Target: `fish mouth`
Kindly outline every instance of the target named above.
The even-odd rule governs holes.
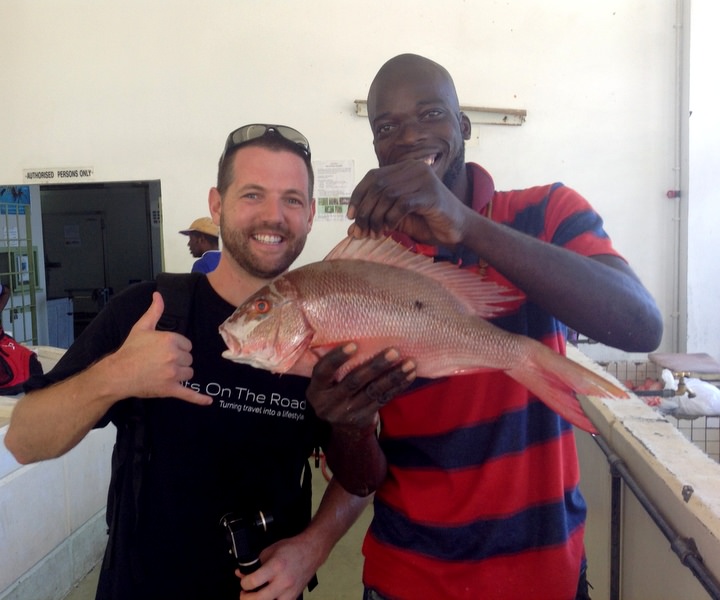
[[[236,354],[231,350],[227,350],[222,353],[222,357],[235,363],[248,365],[254,368],[265,370],[273,372],[277,372],[277,365],[275,361],[256,354]]]
[[[258,368],[267,370],[271,370],[275,367],[276,363],[274,355],[270,355],[266,356],[262,351],[255,352],[245,346],[230,333],[224,330],[221,325],[220,333],[227,346],[226,350],[222,352],[222,357],[236,363],[245,364]]]
[[[227,347],[227,350],[222,354],[226,358],[230,358],[230,356],[235,356],[239,355],[242,349],[241,345],[231,333],[226,330],[225,322],[219,328],[219,332],[223,340]]]

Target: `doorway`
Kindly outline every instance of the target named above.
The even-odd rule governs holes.
[[[135,282],[152,279],[162,270],[160,192],[160,181],[137,181],[116,183],[52,185],[40,186],[45,273],[48,307],[48,328],[52,340],[54,331],[67,329],[67,325],[55,322],[69,314],[65,306],[70,306],[72,338],[77,337],[111,297]],[[72,340],[63,340],[57,344],[65,348]],[[53,305],[59,303],[62,310],[53,310]]]

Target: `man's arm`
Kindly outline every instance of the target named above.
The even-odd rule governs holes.
[[[5,443],[18,462],[25,464],[60,456],[78,444],[115,402],[128,397],[174,397],[199,404],[210,404],[210,399],[185,387],[180,383],[192,377],[191,341],[176,333],[155,331],[155,327],[163,311],[164,306],[161,296],[156,292],[150,307],[134,326],[125,341],[118,350],[101,359],[79,374],[43,389],[32,391],[19,400],[13,412]]]
[[[267,583],[261,590],[252,593],[242,592],[240,596],[241,600],[296,600],[313,575],[326,560],[335,545],[357,519],[370,502],[371,497],[362,498],[350,494],[338,483],[333,479],[329,483],[321,501],[319,508],[309,526],[297,536],[280,541],[266,548],[260,555],[262,566],[251,574],[242,576],[241,585],[243,589],[253,590]]]
[[[399,393],[406,389],[416,378],[415,364],[410,360],[400,361],[400,355],[396,349],[387,349],[351,371],[339,383],[335,378],[336,371],[358,350],[354,343],[336,348],[323,357],[315,366],[312,379],[307,391],[307,396],[318,417],[331,424],[331,437],[326,449],[328,463],[336,478],[346,490],[359,496],[365,496],[375,491],[386,476],[386,460],[377,440],[377,430],[379,421],[378,410]]]
[[[372,170],[361,181],[353,192],[347,215],[355,220],[349,232],[356,237],[383,235],[393,230],[401,231],[419,242],[454,247],[461,244],[474,251],[527,294],[528,298],[569,326],[595,340],[624,350],[642,352],[654,350],[660,343],[663,329],[661,316],[654,300],[628,265],[614,256],[587,257],[524,234],[485,218],[461,202],[437,177],[431,167],[421,161],[411,160]]]
[[[535,303],[570,327],[599,342],[630,352],[645,352],[654,350],[661,342],[663,328],[661,316],[654,300],[630,267],[621,259],[613,255],[584,256],[549,243],[544,242],[487,219],[470,210],[463,228],[462,243],[480,255],[524,292]]]

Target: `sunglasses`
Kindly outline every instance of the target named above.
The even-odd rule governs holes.
[[[220,159],[220,164],[224,161],[226,154],[230,151],[243,144],[256,139],[271,135],[277,135],[299,146],[304,155],[309,159],[311,155],[309,143],[306,137],[298,131],[290,127],[281,125],[257,124],[252,124],[241,127],[230,133],[227,139],[224,150]]]

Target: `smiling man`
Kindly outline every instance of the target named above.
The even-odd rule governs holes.
[[[413,600],[419,598],[568,600],[587,597],[583,543],[585,504],[579,489],[579,473],[572,427],[501,371],[453,376],[426,384],[388,401],[388,397],[369,398],[370,405],[349,404],[327,411],[316,405],[319,414],[333,414],[348,427],[371,406],[379,413],[381,424],[377,465],[388,473],[377,489],[373,522],[363,544],[365,600]],[[511,296],[519,299],[493,323],[506,330],[529,336],[564,354],[566,326],[606,344],[629,351],[650,352],[660,343],[663,323],[654,301],[623,258],[614,250],[597,213],[578,193],[559,183],[508,192],[496,191],[490,174],[479,165],[464,162],[464,141],[470,138],[472,124],[461,111],[453,81],[444,67],[419,55],[402,54],[384,64],[369,87],[368,112],[379,167],[367,173],[352,194],[348,214],[354,221],[349,232],[356,237],[392,235],[418,252],[454,262],[508,288]]]
[[[31,379],[14,411],[5,443],[21,464],[60,456],[79,443],[92,428],[114,424],[117,429],[107,514],[109,537],[96,595],[97,600],[199,600],[238,600],[243,590],[263,589],[243,596],[261,600],[295,600],[366,503],[331,482],[311,523],[309,455],[331,435],[310,408],[308,385],[321,390],[328,386],[332,376],[310,379],[279,375],[228,361],[221,356],[225,346],[217,328],[243,300],[291,265],[303,248],[314,218],[313,177],[308,139],[288,126],[253,124],[231,132],[219,163],[218,184],[209,192],[209,208],[224,245],[217,269],[172,292],[188,294],[185,332],[161,331],[157,329],[165,304],[155,282],[136,283],[113,298],[47,375]],[[248,529],[260,513],[272,516],[272,523],[258,548],[263,566],[238,580],[221,523],[230,512],[247,528],[236,530],[240,542],[256,538]],[[332,388],[346,398],[363,396],[365,384],[387,373],[387,388],[391,393],[407,386],[402,368],[380,356],[353,372],[353,390],[346,384]],[[289,399],[290,408],[281,412],[273,409],[273,398]]]

